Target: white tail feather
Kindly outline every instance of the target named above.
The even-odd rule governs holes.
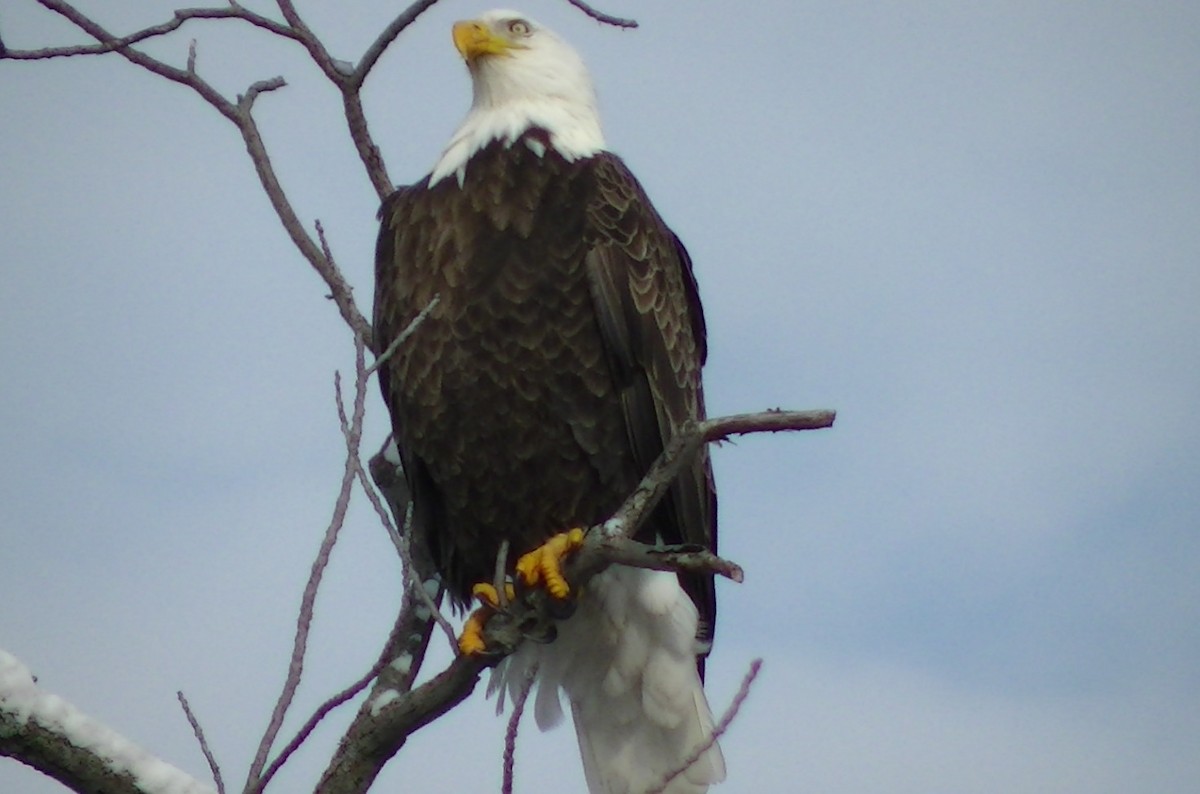
[[[667,794],[702,794],[725,777],[724,759],[711,736],[714,723],[696,667],[698,613],[674,574],[615,566],[589,581],[573,617],[559,624],[558,639],[547,645],[527,643],[498,669],[490,690],[502,685],[515,692],[523,683],[530,665],[538,664],[538,690],[534,711],[539,728],[546,730],[563,720],[559,692],[565,692],[572,710],[590,794],[644,794],[657,788],[701,748],[708,746],[697,761],[662,790]]]

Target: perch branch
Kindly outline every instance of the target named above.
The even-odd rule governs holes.
[[[527,636],[537,636],[554,622],[548,597],[540,588],[527,592],[489,620],[484,629],[486,646],[493,652],[487,659],[458,656],[442,674],[408,693],[380,691],[378,684],[345,736],[317,791],[323,794],[346,794],[365,791],[386,762],[402,747],[410,735],[466,698],[476,686],[480,672],[516,649]],[[611,520],[590,530],[583,547],[567,561],[566,573],[573,590],[613,562],[676,569],[670,562],[680,561],[692,570],[712,571],[737,579],[738,567],[714,556],[702,557],[690,548],[666,550],[640,544],[629,539],[669,487],[672,480],[703,444],[740,434],[816,429],[832,426],[835,415],[833,411],[766,412],[709,419],[684,430],[665,449],[632,496]]]

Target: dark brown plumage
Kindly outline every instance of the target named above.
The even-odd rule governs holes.
[[[620,159],[607,152],[569,162],[546,144],[546,133],[534,127],[512,144],[495,140],[470,158],[462,187],[453,177],[399,189],[383,204],[376,259],[375,340],[380,353],[437,294],[440,302],[415,333],[380,370],[380,380],[414,501],[415,521],[426,534],[457,605],[466,603],[473,582],[491,580],[499,545],[508,538],[513,560],[559,531],[604,521],[628,496],[681,422],[705,415],[700,372],[706,354],[704,321],[688,254]],[[639,534],[640,540],[700,544],[716,549],[716,501],[707,454],[700,454]],[[687,576],[681,581],[700,611],[702,641],[711,639],[716,606],[711,576]]]

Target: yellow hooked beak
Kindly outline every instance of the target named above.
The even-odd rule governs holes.
[[[481,22],[474,20],[456,22],[452,29],[452,35],[455,46],[465,60],[471,62],[483,56],[496,55],[506,55],[514,46],[510,41],[497,35],[487,26]]]

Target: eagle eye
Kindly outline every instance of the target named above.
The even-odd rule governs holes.
[[[531,34],[532,30],[531,24],[525,20],[521,19],[515,19],[508,22],[507,26],[509,33],[520,36],[527,36]]]

